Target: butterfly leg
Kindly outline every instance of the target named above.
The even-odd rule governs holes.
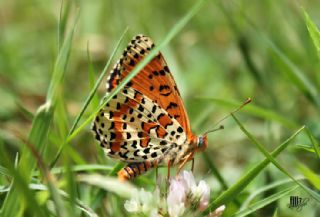
[[[194,171],[194,166],[195,162],[194,158],[191,159],[192,163],[191,168],[192,174]]]
[[[168,163],[167,167],[168,166],[167,180],[169,181],[170,177],[170,170],[171,166],[171,162],[169,159]]]
[[[194,153],[192,152],[188,154],[183,161],[179,166],[179,168],[177,174],[178,175],[181,171],[184,166],[189,160],[193,159],[193,157]]]
[[[158,179],[158,167],[155,168],[156,178],[156,182]]]

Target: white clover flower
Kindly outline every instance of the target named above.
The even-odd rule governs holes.
[[[206,209],[209,203],[210,193],[210,189],[208,185],[207,185],[205,181],[201,180],[197,186],[197,184],[194,177],[192,173],[187,171],[183,171],[180,175],[172,179],[171,178],[167,201],[168,211],[170,216],[179,216],[183,215],[183,212],[188,208],[195,211],[195,210],[202,211]]]
[[[197,184],[193,175],[191,172],[183,171],[181,174],[171,179],[167,195],[167,197],[161,197],[159,188],[156,188],[153,193],[145,191],[144,189],[136,190],[133,194],[130,200],[125,201],[124,208],[129,212],[138,214],[142,214],[146,216],[155,217],[163,216],[178,217],[185,215],[188,213],[190,214],[194,212],[203,211],[208,207],[210,195],[210,188],[203,179]],[[220,217],[225,209],[225,206],[221,206],[213,212],[208,215],[211,217]]]

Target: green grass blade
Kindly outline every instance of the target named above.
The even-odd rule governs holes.
[[[263,146],[263,145],[258,142],[253,136],[253,135],[248,132],[241,123],[235,116],[234,114],[231,114],[235,121],[236,121],[240,128],[247,136],[250,140],[260,151],[262,153],[267,157],[270,162],[276,166],[279,170],[290,178],[298,185],[304,190],[308,193],[316,200],[319,202],[320,202],[320,196],[311,191],[311,189],[307,187],[298,181],[281,166],[274,158]]]
[[[298,168],[307,179],[313,186],[319,190],[320,190],[320,176],[317,174],[312,170],[303,164],[298,162]]]
[[[86,213],[88,216],[93,217],[97,217],[98,215],[88,206],[82,201],[78,199],[76,199],[75,204],[77,207],[79,209]],[[48,187],[46,185],[40,184],[30,184],[29,187],[30,189],[38,191],[48,191]],[[62,197],[67,200],[70,200],[70,196],[64,191],[60,190],[58,192],[61,196]]]
[[[265,40],[276,56],[278,58],[274,59],[284,67],[283,73],[285,73],[290,80],[292,84],[298,88],[306,97],[308,99],[318,107],[320,107],[319,93],[316,87],[307,77],[304,72],[299,69],[297,65],[296,65],[278,48],[272,41],[265,37]]]
[[[108,176],[115,176],[118,171],[124,166],[124,163],[120,162],[118,162],[112,169],[108,174]]]
[[[71,127],[68,133],[68,137],[70,137],[76,128],[80,120],[84,113],[94,96],[106,73],[107,73],[107,69],[108,69],[112,60],[122,41],[125,35],[128,30],[128,28],[125,29],[125,30],[118,41],[113,51],[104,68],[101,74],[90,93],[86,99],[83,106],[82,107]],[[65,146],[70,140],[68,140],[62,144],[59,149],[53,161],[52,162],[50,167],[53,167],[57,161],[61,153]]]
[[[65,169],[66,173],[65,174],[65,178],[67,183],[66,187],[66,191],[68,192],[70,203],[70,209],[68,209],[68,216],[76,216],[76,207],[77,189],[77,185],[75,181],[75,175],[72,170],[70,162],[70,160],[66,155],[64,158],[65,166],[66,164]]]
[[[39,152],[37,152],[37,151],[32,144],[28,144],[28,142],[26,142],[27,145],[31,150],[33,154],[35,159],[37,159],[38,164],[43,177],[48,184],[48,188],[54,205],[55,207],[56,215],[60,217],[66,217],[68,216],[65,208],[63,202],[62,198],[61,198],[55,183],[56,182],[55,179],[48,169],[48,168],[45,164]]]
[[[105,171],[111,171],[113,167],[111,166],[102,165],[98,164],[86,164],[82,165],[76,165],[71,167],[70,170],[73,172],[83,172],[100,171],[98,170]],[[66,173],[66,168],[62,167],[55,167],[57,168],[53,168],[50,170],[51,174],[59,174]],[[34,171],[33,176],[38,176],[40,175],[39,171]]]
[[[270,162],[268,158],[266,158],[258,164],[253,168],[251,169],[226,191],[223,192],[219,197],[209,204],[209,205],[205,212],[207,214],[211,210],[213,210],[217,208],[217,207],[230,201],[237,197],[238,194],[243,191],[258,174],[267,166]],[[291,136],[272,152],[271,155],[274,157],[278,156],[284,149],[286,149],[289,144],[304,128],[304,126],[298,130]]]
[[[76,19],[72,30],[68,35],[64,43],[58,56],[55,64],[51,81],[48,91],[47,96],[47,102],[39,108],[35,117],[33,121],[31,130],[29,134],[28,142],[33,145],[36,150],[41,154],[44,149],[53,117],[53,112],[56,100],[59,93],[59,88],[62,83],[68,61],[73,35],[75,27]],[[24,146],[22,152],[21,159],[19,163],[18,169],[27,183],[30,181],[31,176],[32,172],[36,165],[36,160],[28,147]],[[7,203],[9,204],[13,204],[13,206],[5,206],[4,209],[5,214],[10,208],[14,211],[19,211],[19,207],[23,206],[21,199],[19,191],[18,186],[14,183],[10,192]],[[27,200],[28,204],[27,205],[33,206],[31,200]],[[23,190],[21,194],[24,194]]]
[[[316,25],[311,19],[306,11],[303,9],[304,16],[306,25],[310,36],[316,49],[318,53],[319,59],[320,57],[320,32]]]
[[[96,71],[91,58],[90,54],[89,41],[87,43],[87,61],[89,65],[88,71],[89,77],[89,85],[90,89],[94,89],[96,84],[95,83],[95,77]],[[99,102],[99,99],[97,95],[95,94],[94,94],[91,100],[94,106],[98,106]],[[105,73],[102,72],[103,76],[101,74],[98,80],[99,82],[100,77],[104,77]],[[121,38],[123,37],[120,37],[120,41],[122,41]],[[113,56],[112,54],[111,57]],[[101,84],[101,81],[100,82]]]
[[[310,128],[306,128],[307,135],[308,135],[310,140],[313,145],[314,151],[315,153],[319,160],[320,158],[320,146],[318,142],[312,133],[309,129]]]
[[[272,120],[277,122],[287,127],[292,128],[297,128],[298,124],[293,121],[278,114],[270,110],[268,110],[252,104],[249,104],[244,107],[246,108],[242,110],[242,112],[257,116],[258,117],[263,118],[267,120]],[[199,97],[201,98],[196,98],[198,99],[216,103],[217,105],[222,106],[229,109],[233,109],[238,106],[241,105],[241,102],[227,100],[209,97]]]
[[[285,196],[296,189],[297,189],[298,186],[292,186],[294,187],[289,187],[268,197],[265,198],[253,204],[247,208],[239,212],[234,215],[231,216],[234,217],[241,217],[246,216],[250,214],[255,212],[261,208],[266,206],[271,203]]]
[[[262,194],[265,194],[266,192],[271,190],[274,189],[284,189],[282,188],[287,187],[291,186],[291,188],[293,184],[296,184],[290,179],[286,179],[284,180],[276,181],[270,184],[263,186],[260,188],[251,193],[249,197],[247,197],[245,201],[242,204],[240,210],[241,211],[248,207],[252,200],[253,201],[258,195]],[[303,180],[303,178],[295,178],[298,180]]]
[[[69,135],[71,135],[74,131],[80,119],[87,108],[89,104],[94,96],[97,90],[106,74],[109,67],[113,58],[119,47],[122,41],[128,30],[128,28],[126,28],[124,32],[123,32],[114,49],[111,54],[110,58],[108,60],[103,70],[93,88],[90,92],[90,93],[86,99],[83,106],[82,107],[73,124],[68,134]]]
[[[135,75],[139,73],[139,71],[143,69],[145,65],[147,65],[158,53],[162,48],[168,44],[189,21],[198,11],[204,3],[207,0],[201,0],[196,3],[182,19],[177,22],[177,23],[169,32],[161,42],[151,50],[149,54],[141,60],[117,87],[106,97],[105,98],[101,104],[89,118],[88,118],[68,137],[67,142],[71,141],[86,125],[90,123],[99,111],[99,110],[103,108],[106,103],[112,99],[112,97],[118,93]]]
[[[51,102],[54,106],[55,104],[55,100],[56,100],[59,93],[58,89],[62,83],[65,73],[68,61],[72,43],[74,31],[75,31],[75,27],[79,17],[78,13],[77,16],[74,22],[73,27],[71,31],[67,36],[58,55],[57,59],[55,63],[51,80],[47,94],[46,101]]]
[[[273,215],[273,217],[278,217],[278,209],[275,209],[275,211]]]
[[[68,19],[70,12],[72,2],[68,1],[64,1],[62,0],[61,2],[59,18],[58,29],[57,34],[58,32],[57,38],[58,36],[58,46],[59,52],[63,44],[65,32],[66,32],[66,28]],[[65,4],[65,8],[63,7]]]
[[[32,170],[36,167],[36,161],[33,157],[31,151],[24,145],[22,152],[21,159],[19,163],[18,168],[19,173],[14,175],[22,178],[26,182],[25,184],[19,183],[15,183],[19,181],[20,178],[14,177],[14,182],[8,197],[7,200],[7,204],[4,208],[4,213],[15,212],[19,211],[22,204],[22,198],[18,195],[25,194],[24,189],[25,191],[27,183],[30,181],[31,175]],[[31,131],[29,135],[29,139],[30,143],[34,144],[36,149],[37,149],[41,152],[43,151],[45,143],[48,133],[52,118],[53,118],[53,109],[51,104],[48,103],[40,107],[33,121]],[[21,191],[21,185],[23,185],[23,191]],[[27,202],[31,202],[31,200],[27,200]]]
[[[8,192],[0,211],[0,216],[6,217],[17,216],[21,216],[21,214],[26,208],[25,212],[29,214],[29,216],[33,216],[36,214],[43,217],[48,216],[48,213],[44,206],[42,208],[36,199],[34,194],[28,187],[28,181],[22,172],[16,169],[14,164],[8,157],[9,155],[5,149],[4,150],[2,139],[0,142],[0,163],[5,166],[9,170],[10,176],[14,178],[14,183],[9,187],[10,191]],[[28,206],[26,207],[20,206],[24,203]],[[17,192],[22,192],[21,194]]]
[[[278,58],[275,60],[282,64],[285,68],[284,72],[288,77],[293,85],[297,87],[306,97],[308,99],[315,105],[320,108],[320,105],[319,92],[315,84],[310,81],[302,70],[300,70],[298,66],[292,62],[284,52],[272,41],[263,33],[259,30],[259,29],[245,13],[241,13],[242,16],[251,27],[259,33],[260,33],[261,37],[265,43],[269,46],[276,56]],[[318,36],[317,39],[318,40]],[[318,45],[318,41],[317,42]]]
[[[205,162],[210,170],[214,175],[217,179],[220,184],[224,190],[228,189],[228,187],[227,183],[220,173],[218,169],[215,165],[212,159],[207,153],[208,152],[203,152],[202,155]]]
[[[0,165],[0,174],[4,176],[10,176],[9,170],[6,168]]]
[[[134,192],[135,188],[131,183],[127,182],[121,182],[116,178],[112,178],[96,174],[91,174],[93,175],[82,175],[78,177],[78,180],[85,183],[101,188],[109,192],[112,192],[124,198],[129,198]]]

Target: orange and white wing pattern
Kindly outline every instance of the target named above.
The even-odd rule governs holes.
[[[104,149],[107,155],[129,163],[119,174],[120,178],[129,179],[146,171],[151,167],[155,166],[159,163],[163,164],[169,161],[174,165],[179,163],[185,156],[190,147],[188,145],[194,137],[190,130],[189,121],[183,103],[176,85],[171,73],[161,53],[154,57],[133,79],[106,104],[96,117],[92,128],[96,135],[96,138]],[[154,46],[153,42],[148,37],[141,35],[137,35],[130,43],[110,74],[107,83],[107,91],[110,92],[131,72],[134,67],[143,57],[147,55]]]

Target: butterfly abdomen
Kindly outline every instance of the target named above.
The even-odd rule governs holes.
[[[150,169],[154,167],[157,167],[158,164],[157,161],[153,162],[147,161],[143,161],[145,162],[135,163],[131,163],[129,164],[125,167],[121,169],[118,173],[118,178],[122,181],[129,180],[135,177],[145,173]]]

